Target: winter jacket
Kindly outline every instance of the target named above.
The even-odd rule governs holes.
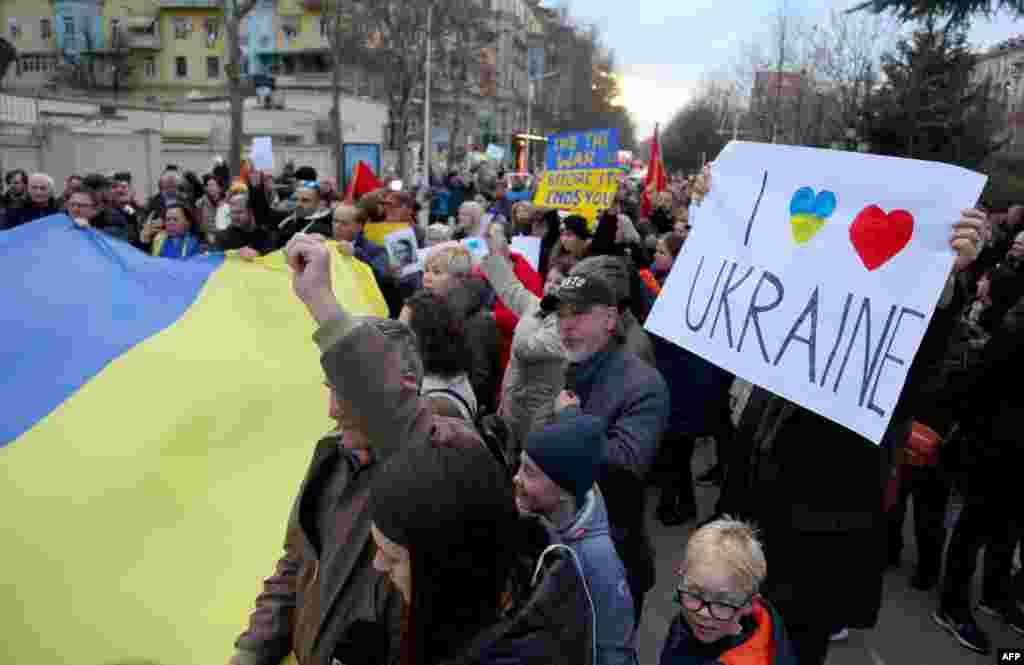
[[[312,234],[319,234],[327,238],[333,238],[333,214],[331,210],[323,208],[304,218],[299,218],[294,211],[277,211],[272,208],[263,187],[255,188],[250,186],[249,199],[252,210],[257,226],[272,230],[275,242],[275,249],[279,249],[287,244],[293,235],[300,232]]]
[[[206,249],[204,244],[197,236],[190,233],[182,236],[174,237],[168,236],[166,232],[162,231],[154,238],[151,249],[151,255],[156,257],[182,259],[190,258],[197,255]]]
[[[498,295],[512,313],[519,317],[513,336],[509,362],[502,385],[499,413],[511,429],[517,441],[522,442],[529,430],[548,423],[553,413],[555,398],[565,385],[565,371],[567,363],[558,328],[557,315],[544,313],[540,308],[541,299],[529,290],[516,278],[508,261],[498,255],[489,255],[482,260],[481,268]]]
[[[109,208],[104,208],[99,213],[90,223],[95,228],[103,232],[108,235],[130,243],[136,243],[139,236],[139,229],[121,211]]]
[[[249,229],[244,229],[232,223],[228,228],[215,234],[213,246],[216,250],[223,251],[233,250],[248,247],[263,255],[273,251],[276,246],[275,235],[272,230],[256,225]]]
[[[1024,359],[1024,298],[1020,298],[1008,311],[1003,321],[983,350],[980,361],[963,380],[953,385],[947,403],[966,434],[972,454],[966,471],[970,474],[965,485],[969,494],[983,496],[996,500],[1005,496],[1008,488],[1016,486],[1016,479],[1024,462],[1024,439],[1021,435],[1020,424],[1024,419],[1024,398],[1017,387],[1019,370]]]
[[[982,313],[978,322],[989,332],[994,332],[1000,328],[1003,322],[1003,318],[1010,307],[1014,305],[1024,293],[1024,268],[1019,260],[1007,260],[994,269],[989,275],[991,304]]]
[[[294,211],[276,225],[276,237],[278,248],[284,247],[296,233],[318,234],[326,238],[333,238],[333,212],[329,209],[322,208],[304,217],[299,217]]]
[[[668,429],[673,435],[697,437],[714,433],[723,422],[729,402],[729,390],[734,378],[730,373],[685,349],[652,333],[650,337],[656,360],[656,366],[666,381],[670,394],[671,408]]]
[[[370,515],[367,507],[368,491],[383,462],[401,447],[423,445],[469,446],[484,445],[472,429],[458,420],[434,417],[419,396],[401,390],[401,356],[391,343],[374,327],[343,313],[340,318],[324,323],[313,336],[322,350],[321,364],[329,382],[363,420],[370,437],[371,456],[366,461],[341,446],[336,435],[321,439],[289,518],[283,555],[258,598],[247,630],[236,640],[236,660],[242,664],[277,665],[292,651],[301,665],[331,665],[333,657],[345,662],[345,649],[359,645],[348,645],[346,638],[360,622],[385,624],[389,635],[386,662],[397,663],[400,628],[400,604],[394,586],[372,567],[374,548],[370,535]],[[334,515],[335,538],[325,543],[314,537],[326,516]],[[329,496],[336,496],[336,504],[325,503]],[[330,487],[335,493],[325,495],[324,488]]]
[[[613,341],[610,346],[574,368],[574,383],[583,413],[604,418],[608,423],[606,452],[598,482],[606,499],[613,538],[627,571],[634,596],[651,588],[654,583],[653,549],[646,529],[645,510],[645,486],[647,475],[657,455],[659,443],[666,429],[670,410],[669,393],[665,382],[658,371]],[[576,412],[576,407],[570,407],[566,412]]]
[[[659,665],[798,665],[797,656],[787,635],[781,615],[763,599],[754,599],[754,614],[741,620],[742,632],[738,635],[726,637],[708,645],[696,639],[682,614],[678,614],[672,622],[659,661]]]
[[[638,357],[653,369],[657,367],[653,346],[649,336],[637,320],[631,311],[626,311],[621,316],[625,334],[624,348]]]
[[[519,320],[519,315],[507,307],[499,296],[494,303],[494,315],[501,337],[501,355],[499,363],[499,371],[503,377],[510,359],[512,341],[514,336],[514,332]],[[522,255],[512,252],[509,257],[515,276],[522,285],[531,293],[539,297],[543,296],[543,280]]]
[[[368,239],[363,232],[360,232],[352,243],[355,251],[354,256],[365,263],[370,266],[378,282],[384,279],[389,279],[387,270],[389,261],[387,251],[384,247],[373,242]]]
[[[749,516],[761,525],[765,533],[769,573],[763,592],[785,616],[789,627],[826,629],[841,625],[857,628],[872,628],[877,621],[881,603],[885,555],[886,522],[882,510],[883,489],[891,466],[891,452],[906,440],[910,422],[922,404],[919,393],[945,350],[956,314],[955,279],[947,283],[948,302],[944,294],[908,372],[907,380],[880,446],[823,417],[769,393],[752,442],[758,453],[755,485],[748,500]],[[750,402],[762,403],[763,389],[755,388]]]
[[[572,548],[580,560],[596,611],[597,665],[633,665],[637,664],[636,637],[634,627],[634,604],[626,579],[625,569],[613,545],[604,498],[597,486],[586,494],[585,502],[572,522],[559,530],[560,538]]]
[[[493,313],[485,307],[489,296],[489,288],[485,280],[475,275],[471,275],[458,286],[449,292],[448,299],[458,319],[462,321],[464,338],[471,357],[469,377],[479,404],[479,414],[494,413],[494,403],[500,378],[500,337]]]
[[[6,230],[15,228],[23,224],[31,222],[52,215],[62,212],[54,204],[52,200],[44,207],[40,207],[26,203],[25,205],[7,209],[6,214],[3,220],[3,226],[0,226],[0,230]]]
[[[533,535],[523,539],[526,543],[520,555],[521,578],[525,573],[525,581],[514,594],[514,602],[506,612],[504,619],[482,631],[459,651],[459,655],[439,665],[592,665],[597,662],[593,594],[572,548],[561,542],[557,535],[541,525],[536,518],[522,517],[521,529]]]
[[[196,204],[196,209],[199,216],[199,226],[203,234],[204,240],[210,240],[215,237],[218,231],[224,230],[227,226],[221,227],[217,226],[219,221],[226,218],[230,220],[229,207],[226,199],[215,205],[205,194]]]

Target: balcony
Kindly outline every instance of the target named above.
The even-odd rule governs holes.
[[[193,8],[220,9],[221,5],[220,0],[160,0],[159,4],[162,9]]]
[[[126,32],[121,38],[122,42],[126,48],[134,50],[150,50],[157,51],[162,49],[162,41],[159,33],[153,34],[138,33]]]

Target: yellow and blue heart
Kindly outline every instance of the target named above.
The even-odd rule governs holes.
[[[801,245],[806,244],[818,233],[835,210],[837,202],[835,194],[826,190],[816,193],[812,187],[803,187],[793,195],[790,205],[790,222],[794,242]]]

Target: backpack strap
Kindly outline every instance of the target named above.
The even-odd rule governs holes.
[[[442,395],[455,402],[461,407],[471,422],[475,422],[475,418],[476,414],[464,397],[455,391],[448,388],[438,388],[429,390],[423,393],[424,398],[431,395]]]

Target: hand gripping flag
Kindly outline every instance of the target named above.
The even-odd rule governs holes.
[[[315,325],[291,291],[289,271],[280,252],[248,264],[230,253],[183,260],[154,258],[94,230],[76,228],[61,214],[0,233],[0,327],[5,341],[0,352],[0,438],[3,559],[10,572],[0,584],[0,612],[6,623],[0,646],[0,663],[178,664],[227,663],[264,579],[280,556],[287,517],[317,439],[332,427],[316,348],[310,337]],[[387,315],[369,267],[337,252],[333,267],[335,290],[347,309],[358,315]]]

